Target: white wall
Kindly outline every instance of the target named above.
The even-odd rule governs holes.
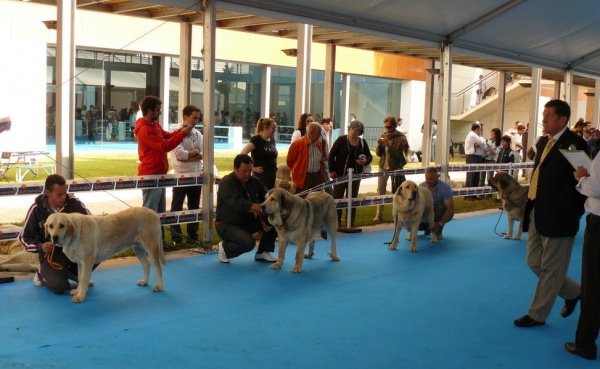
[[[400,117],[404,120],[400,130],[407,133],[410,150],[415,151],[421,150],[422,144],[422,139],[421,128],[424,123],[425,105],[426,83],[421,81],[404,81],[402,82]]]
[[[28,38],[26,31],[22,34],[15,32],[0,32],[0,42],[5,57],[0,57],[0,117],[9,117],[12,122],[11,130],[0,133],[0,151],[45,151],[46,109],[46,43],[42,41]],[[36,134],[40,132],[45,134]]]

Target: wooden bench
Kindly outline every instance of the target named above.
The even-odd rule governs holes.
[[[17,170],[16,177],[16,182],[22,182],[25,176],[30,172],[36,177],[38,176],[39,169],[43,169],[48,175],[56,173],[56,164],[39,164],[35,163],[37,164],[16,165]]]

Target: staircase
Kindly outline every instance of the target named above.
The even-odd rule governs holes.
[[[475,82],[459,92],[452,95],[451,120],[476,121],[495,112],[498,108],[496,102],[499,90],[499,72],[492,72],[485,76],[483,80],[487,88],[486,92],[479,101],[476,91],[479,87],[479,81]],[[507,80],[505,101],[506,105],[518,98],[530,92],[530,89],[522,87],[519,83],[519,77],[515,75],[509,75],[507,72]]]

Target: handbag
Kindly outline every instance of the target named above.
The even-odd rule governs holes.
[[[368,174],[372,172],[371,162],[367,164],[363,164],[363,168],[362,173]],[[361,139],[361,151],[363,147],[362,142],[365,139]]]

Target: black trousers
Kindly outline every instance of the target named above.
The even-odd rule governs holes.
[[[39,278],[43,285],[55,294],[62,294],[72,289],[69,280],[71,280],[78,283],[78,267],[77,263],[71,262],[64,253],[61,247],[56,247],[52,256],[52,261],[54,265],[58,264],[60,269],[50,264],[42,252],[39,255],[40,263]],[[95,264],[92,270],[95,270],[99,264]],[[45,254],[49,257],[50,254]]]
[[[182,211],[184,201],[187,195],[188,203],[188,210],[195,210],[199,209],[202,186],[188,186],[186,187],[173,187],[173,191],[171,207],[171,212]],[[181,242],[183,237],[182,235],[181,226],[177,224],[170,226],[171,237],[173,241]],[[187,223],[187,232],[189,237],[193,239],[198,239],[199,222]]]
[[[353,180],[352,183],[352,193],[348,195],[348,183],[339,184],[334,186],[334,199],[343,199],[345,194],[346,197],[355,198],[358,196],[360,185],[361,180]],[[356,209],[354,206],[351,211],[351,223],[355,223],[356,213]],[[342,219],[342,209],[338,209],[337,212],[338,223],[341,223]],[[345,225],[350,228],[351,224],[350,224]]]
[[[259,218],[255,218],[253,222],[243,226],[226,223],[221,223],[216,225],[216,231],[223,241],[222,245],[227,258],[234,258],[244,253],[252,251],[255,247],[255,241],[252,234],[262,229],[262,224]],[[259,243],[256,253],[269,252],[274,252],[275,248],[275,241],[277,237],[277,233],[274,226],[267,232],[263,231]],[[267,223],[269,222],[265,219]]]
[[[467,172],[465,187],[479,187],[480,172]],[[473,155],[467,155],[466,158],[466,163],[469,164],[481,163],[482,162],[482,158],[481,156]]]
[[[585,353],[595,354],[597,350],[597,346],[595,342],[598,336],[600,328],[600,217],[593,214],[588,214],[586,220],[586,227],[584,236],[582,259],[581,294],[580,315],[576,332],[576,345],[578,349]]]

